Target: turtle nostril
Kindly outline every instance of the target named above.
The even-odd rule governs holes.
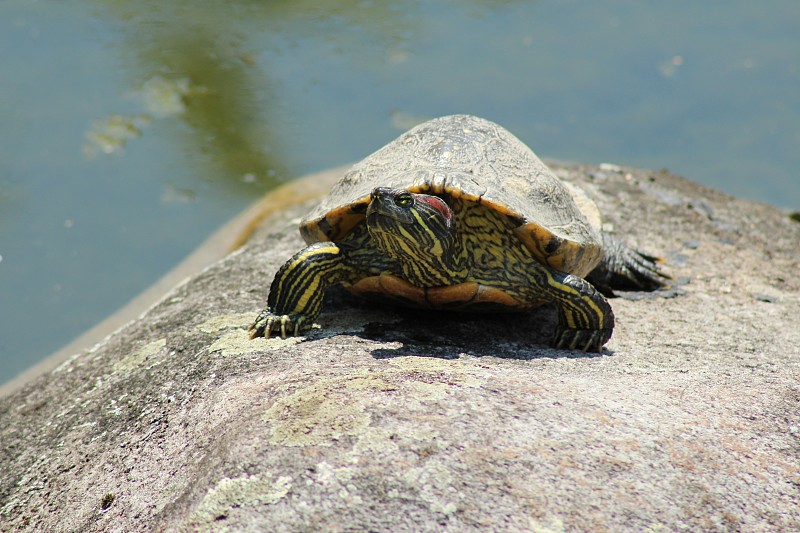
[[[372,190],[370,197],[371,200],[381,199],[380,198],[385,192],[386,188],[382,187],[377,187]]]

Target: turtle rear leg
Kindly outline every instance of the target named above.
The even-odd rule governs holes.
[[[641,252],[604,232],[602,236],[603,240],[604,257],[598,266],[590,272],[586,279],[605,295],[613,296],[613,290],[654,291],[665,287],[671,278],[660,270],[658,264],[662,259]]]
[[[325,290],[329,287],[349,279],[355,270],[346,262],[344,255],[338,246],[330,241],[310,245],[296,254],[279,269],[271,284],[267,305],[249,328],[251,338],[263,336],[269,338],[272,333],[280,333],[281,337],[298,335],[309,328],[320,312]]]

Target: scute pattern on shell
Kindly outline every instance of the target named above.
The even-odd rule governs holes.
[[[300,231],[307,243],[341,239],[357,224],[362,222],[371,191],[376,187],[404,188],[410,191],[451,196],[481,203],[509,216],[519,226],[515,232],[518,236],[538,258],[556,268],[582,275],[592,269],[602,256],[601,240],[591,212],[592,224],[573,198],[572,187],[567,188],[528,147],[507,130],[490,121],[469,115],[453,115],[427,121],[407,132],[352,167],[332,189],[328,197],[303,220]]]

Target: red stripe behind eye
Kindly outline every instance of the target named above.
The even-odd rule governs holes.
[[[446,203],[438,197],[426,195],[418,195],[417,200],[422,203],[424,203],[434,208],[442,214],[447,220],[451,219],[452,215],[452,211]]]

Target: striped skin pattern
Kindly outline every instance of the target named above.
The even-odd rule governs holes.
[[[374,243],[380,252],[394,259],[398,264],[403,278],[417,287],[433,287],[458,284],[466,280],[468,274],[467,263],[462,244],[456,241],[459,237],[454,224],[454,214],[447,204],[438,197],[385,188],[376,188],[372,195],[372,200],[367,211],[367,227]],[[401,206],[400,201],[409,203]]]
[[[560,327],[567,330],[579,330],[602,331],[603,343],[610,337],[614,322],[613,313],[609,304],[590,284],[576,276],[558,271],[540,263],[515,235],[511,221],[504,215],[478,204],[454,200],[453,204],[459,220],[457,225],[461,231],[462,245],[471,263],[470,278],[483,285],[496,287],[533,307],[552,301],[559,303],[559,319]]]
[[[365,221],[338,243],[327,242],[313,244],[297,253],[278,271],[272,284],[267,307],[251,327],[251,336],[296,335],[309,327],[318,316],[325,289],[334,284],[344,284],[357,294],[368,297],[383,296],[407,305],[480,311],[492,304],[493,309],[524,310],[555,301],[559,309],[559,324],[553,340],[554,347],[598,352],[611,335],[614,324],[613,312],[605,298],[583,279],[542,265],[513,232],[514,223],[508,216],[474,202],[449,197],[439,198],[395,189],[377,188],[373,193]]]
[[[280,332],[281,336],[296,335],[309,328],[320,312],[325,291],[329,286],[351,280],[357,272],[347,264],[340,248],[332,242],[312,244],[298,252],[282,266],[276,274],[269,293],[267,307],[259,315],[251,328],[251,337],[262,336],[269,337],[273,331]]]

